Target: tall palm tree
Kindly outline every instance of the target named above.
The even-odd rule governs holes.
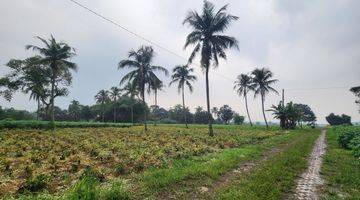
[[[110,97],[112,100],[114,105],[114,109],[113,111],[114,117],[113,122],[116,123],[116,119],[117,115],[116,111],[117,109],[117,102],[118,98],[120,98],[121,93],[121,89],[117,87],[114,86],[110,88]]]
[[[253,125],[251,120],[248,108],[247,97],[248,92],[254,90],[253,86],[252,79],[249,75],[245,74],[242,74],[238,75],[236,80],[234,84],[234,90],[240,95],[238,96],[243,96],[245,100],[245,104],[248,118],[251,126]]]
[[[102,122],[104,122],[104,112],[105,106],[104,108],[105,103],[109,101],[109,91],[105,90],[100,90],[95,96],[95,98],[96,102],[101,104],[101,108]]]
[[[226,59],[226,55],[225,50],[234,47],[238,48],[237,41],[234,37],[231,37],[223,34],[227,29],[232,21],[237,20],[238,17],[231,15],[227,13],[227,5],[223,6],[216,12],[213,4],[205,0],[204,3],[202,14],[199,14],[195,11],[190,11],[183,22],[183,24],[187,24],[194,30],[187,36],[184,48],[185,48],[191,45],[195,46],[189,58],[188,62],[191,63],[196,55],[199,54],[201,55],[200,63],[203,70],[205,70],[206,86],[207,108],[208,117],[209,135],[213,137],[212,120],[210,109],[209,86],[209,80],[208,76],[210,68],[211,62],[215,67],[218,66],[218,57]]]
[[[262,107],[263,116],[266,124],[267,129],[268,128],[268,124],[266,119],[264,107],[265,97],[269,92],[273,92],[277,94],[279,93],[270,85],[272,85],[278,81],[277,79],[271,79],[273,78],[273,74],[270,70],[265,68],[261,68],[261,69],[258,68],[254,70],[251,73],[253,77],[253,83],[252,87],[254,88],[254,98],[258,95],[262,96],[261,97]]]
[[[155,108],[157,109],[158,108],[157,99],[157,93],[158,91],[163,89],[164,85],[162,81],[158,79],[156,79],[156,80],[152,82],[150,87],[152,88],[150,89],[154,91]],[[154,126],[158,125],[157,124],[157,120],[155,115],[154,122]]]
[[[183,65],[181,66],[177,66],[173,69],[173,73],[171,77],[172,80],[171,81],[169,85],[174,84],[172,83],[178,82],[178,92],[180,93],[181,90],[182,95],[183,111],[186,128],[188,128],[185,101],[184,95],[185,83],[191,93],[193,91],[193,87],[191,82],[193,82],[197,80],[196,76],[195,76],[191,74],[194,70],[193,68],[189,68],[189,66],[187,65]]]
[[[26,49],[31,49],[38,52],[40,55],[40,62],[45,65],[49,66],[51,71],[50,78],[51,89],[50,92],[50,103],[51,119],[52,125],[55,121],[54,116],[54,105],[55,93],[57,89],[56,82],[61,78],[63,79],[70,76],[70,69],[76,71],[78,66],[74,63],[69,61],[69,59],[76,55],[74,49],[67,44],[63,42],[57,42],[53,36],[48,40],[44,39],[40,37],[36,37],[44,44],[44,47],[33,45],[26,45]]]
[[[155,73],[157,71],[163,72],[166,75],[168,75],[168,71],[164,68],[160,66],[156,66],[152,65],[152,63],[154,56],[154,49],[150,46],[141,46],[137,51],[131,50],[128,55],[128,59],[125,59],[119,62],[118,67],[120,69],[127,67],[133,70],[128,73],[121,79],[120,84],[127,82],[131,82],[132,88],[138,90],[141,96],[143,102],[144,108],[144,122],[145,132],[147,129],[147,113],[145,95],[145,90],[150,91],[151,87],[151,83],[160,80]]]

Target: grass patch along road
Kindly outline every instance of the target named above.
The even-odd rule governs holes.
[[[248,175],[244,176],[240,175],[233,181],[227,185],[217,190],[213,199],[254,199],[252,200],[261,199],[281,199],[290,194],[295,185],[295,180],[307,166],[307,158],[313,147],[315,141],[319,135],[320,130],[308,130],[306,134],[302,134],[297,140],[283,151],[268,160]]]
[[[323,199],[335,200],[336,199],[360,199],[360,159],[355,157],[352,151],[340,147],[337,140],[339,135],[342,131],[342,127],[338,127],[334,128],[329,128],[327,136],[328,140],[328,144],[327,153],[324,158],[324,162],[322,170],[323,176],[325,180],[325,184],[322,190],[323,195]],[[356,128],[360,131],[360,127],[353,127]]]

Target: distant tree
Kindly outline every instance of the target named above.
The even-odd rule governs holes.
[[[340,116],[341,115],[336,115],[333,113],[329,114],[326,118],[327,122],[331,125],[333,126],[334,125],[351,125],[351,117],[347,115],[343,114]]]
[[[277,106],[274,106],[274,105],[267,111],[272,111],[275,119],[280,119],[280,124],[281,128],[286,129],[295,129],[296,127],[296,123],[300,120],[301,116],[301,111],[292,103],[294,102],[290,102],[285,106],[284,107],[281,101]]]
[[[239,114],[235,113],[233,118],[234,122],[236,125],[240,125],[244,123],[245,117],[240,115]]]
[[[77,121],[80,119],[81,111],[81,107],[82,107],[79,102],[80,101],[72,100],[68,108],[68,114],[71,116],[72,120]]]
[[[117,108],[117,100],[120,98],[121,94],[121,89],[117,87],[114,86],[110,88],[110,90],[109,95],[112,100],[113,104],[113,122],[116,123],[117,113],[116,114]]]
[[[195,109],[194,118],[194,122],[198,124],[204,124],[208,123],[208,112],[204,110],[203,109],[203,108],[199,106]],[[211,119],[213,120],[212,117]]]
[[[192,69],[194,68],[189,68],[188,65],[183,65],[181,66],[176,66],[173,70],[173,75],[172,73],[171,79],[172,79],[169,85],[170,85],[176,82],[178,83],[178,92],[182,94],[183,114],[186,127],[187,128],[188,128],[187,117],[186,119],[187,114],[186,111],[185,100],[184,95],[185,85],[187,86],[190,92],[193,92],[193,88],[192,83],[193,82],[197,80],[196,76],[192,74],[194,70]]]
[[[84,106],[79,107],[81,108],[80,113],[80,117],[82,120],[89,121],[94,118],[93,113],[90,107],[91,106],[86,105]]]
[[[172,120],[176,121],[178,123],[185,123],[184,111],[186,114],[186,117],[187,123],[192,123],[193,121],[193,116],[191,112],[190,114],[189,108],[185,108],[185,111],[184,110],[183,105],[177,104],[169,109],[169,118]]]
[[[162,81],[158,79],[154,79],[156,80],[152,81],[150,85],[152,91],[153,89],[154,93],[155,107],[158,107],[157,97],[158,91],[163,89],[164,85]],[[157,118],[155,115],[154,122],[154,126],[158,125],[157,124]]]
[[[218,118],[223,122],[226,124],[228,124],[231,119],[233,118],[234,112],[231,108],[231,107],[227,105],[223,105],[219,110],[217,114],[218,114]]]
[[[37,103],[37,119],[39,119],[41,103],[48,105],[46,101],[48,97],[48,91],[47,87],[49,84],[49,79],[47,75],[49,73],[48,68],[40,64],[40,56],[35,56],[22,60],[11,59],[6,65],[10,70],[10,73],[6,75],[0,79],[0,86],[5,87],[8,94],[7,99],[10,101],[13,93],[17,90],[21,90],[24,94],[30,94],[30,100],[34,99]]]
[[[0,105],[0,120],[34,120],[35,118],[33,114],[25,110],[17,110],[13,108],[2,108]]]
[[[54,114],[54,100],[56,96],[57,91],[63,91],[59,93],[65,94],[66,88],[61,89],[57,87],[61,84],[63,84],[68,87],[71,83],[72,77],[70,70],[77,71],[77,65],[74,63],[69,61],[69,59],[76,55],[74,49],[67,44],[63,42],[57,42],[53,36],[48,40],[46,40],[40,37],[36,37],[44,44],[44,47],[41,47],[33,45],[27,45],[25,49],[31,49],[38,52],[40,57],[40,63],[46,66],[49,66],[50,70],[50,74],[47,75],[50,79],[50,83],[51,87],[50,92],[50,103],[51,121],[53,125],[55,119]]]
[[[101,90],[95,95],[95,99],[97,103],[100,103],[101,107],[101,114],[102,122],[104,122],[105,110],[105,104],[110,100],[109,95],[109,91],[105,90]]]
[[[215,7],[211,2],[205,0],[201,14],[195,11],[190,11],[187,15],[183,23],[183,24],[187,24],[194,30],[187,36],[184,48],[188,47],[190,44],[195,46],[189,58],[188,62],[191,63],[196,55],[200,53],[201,57],[200,60],[201,68],[205,70],[206,87],[207,109],[209,131],[209,135],[213,137],[212,120],[210,109],[209,86],[209,78],[208,76],[211,64],[218,67],[218,57],[226,59],[226,55],[225,50],[234,47],[238,48],[237,42],[236,38],[225,35],[222,35],[227,29],[230,26],[231,22],[238,19],[238,17],[231,15],[227,13],[227,5],[223,6],[216,12]]]
[[[169,117],[169,112],[165,109],[158,106],[153,105],[151,106],[150,107],[150,111],[153,118],[157,120],[161,120]]]
[[[131,50],[128,55],[128,59],[123,60],[119,62],[118,67],[120,69],[127,67],[133,70],[128,73],[121,79],[120,84],[124,84],[126,81],[131,83],[132,90],[138,90],[141,96],[144,106],[146,106],[145,93],[146,88],[149,92],[151,88],[151,83],[155,82],[160,80],[155,73],[157,71],[163,72],[166,76],[169,72],[164,68],[160,66],[156,66],[152,65],[152,61],[154,57],[154,49],[150,46],[141,46],[137,51]],[[147,129],[147,109],[145,109],[144,116],[144,125],[146,131]]]
[[[298,122],[301,127],[302,125],[302,123],[307,123],[307,125],[314,127],[316,122],[316,117],[314,113],[311,108],[307,105],[303,104],[294,104],[295,108],[299,110],[300,114],[300,116]]]
[[[239,96],[243,96],[245,100],[245,105],[249,122],[251,126],[253,125],[251,120],[248,108],[247,97],[248,92],[254,90],[253,86],[253,82],[252,77],[246,74],[241,74],[239,75],[238,75],[236,80],[234,84],[234,89],[238,94]]]
[[[264,104],[265,100],[265,96],[270,92],[274,92],[277,94],[279,93],[270,85],[272,85],[278,81],[277,79],[272,79],[273,75],[273,73],[269,70],[265,68],[260,68],[262,69],[257,69],[253,70],[251,74],[252,74],[253,78],[253,83],[252,87],[254,88],[255,98],[258,94],[259,95],[261,96],[262,108],[263,115],[266,125],[267,128],[268,126],[268,125],[265,114]]]
[[[357,98],[359,98],[354,102],[360,106],[360,86],[356,86],[358,87],[353,87],[349,90],[354,93]],[[360,108],[359,111],[360,113]]]
[[[136,85],[131,84],[133,83],[128,82],[122,89],[122,92],[123,90],[125,96],[129,97],[131,101],[125,101],[127,102],[131,102],[131,103],[123,104],[120,105],[123,107],[130,108],[131,116],[131,121],[133,125],[134,123],[134,111],[133,107],[134,105],[132,104],[133,102],[135,105],[136,102],[135,98],[139,98],[139,89],[136,88]]]

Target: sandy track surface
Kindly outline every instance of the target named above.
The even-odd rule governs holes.
[[[326,148],[326,130],[323,130],[320,136],[316,141],[316,142],[309,159],[309,165],[306,171],[302,174],[297,183],[297,185],[295,193],[293,197],[294,199],[303,200],[317,200],[318,198],[317,192],[317,188],[323,184],[323,180],[320,175],[320,172],[324,154],[325,154]]]

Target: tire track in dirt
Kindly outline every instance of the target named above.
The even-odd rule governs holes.
[[[319,199],[317,193],[317,189],[323,184],[323,180],[320,174],[323,158],[326,151],[326,130],[322,130],[321,134],[317,140],[310,156],[308,160],[309,161],[309,165],[305,172],[301,176],[298,180],[296,189],[292,199],[303,200],[315,200]]]

